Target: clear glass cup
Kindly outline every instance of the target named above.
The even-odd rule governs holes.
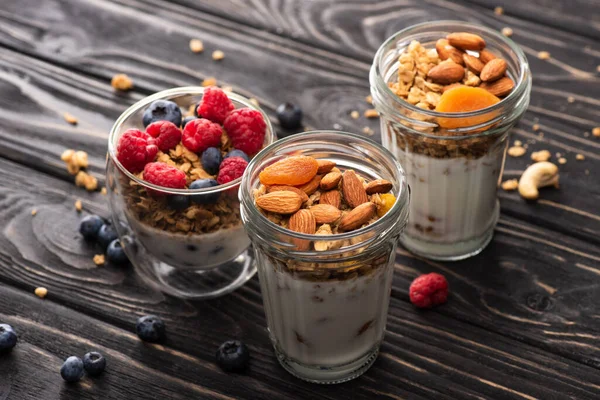
[[[256,270],[252,254],[248,249],[250,241],[243,227],[239,212],[240,205],[237,195],[241,177],[227,184],[205,189],[168,189],[156,186],[127,171],[116,158],[116,146],[121,135],[129,128],[144,130],[142,119],[143,112],[153,101],[161,99],[175,101],[185,113],[190,106],[201,101],[204,87],[181,87],[163,91],[142,99],[124,112],[116,121],[109,135],[107,168],[106,172],[108,194],[113,221],[124,249],[136,272],[147,284],[168,294],[183,298],[212,298],[231,292],[243,284],[255,274]],[[264,145],[268,145],[275,139],[272,127],[266,114],[247,99],[234,93],[226,93],[237,109],[246,107],[258,110],[263,114],[267,127]],[[173,209],[171,204],[179,202],[192,205],[182,210]],[[160,196],[148,195],[148,191],[161,192]]]
[[[382,142],[395,156],[405,169],[412,196],[409,222],[401,240],[402,244],[414,253],[436,260],[458,260],[472,256],[482,251],[491,240],[499,214],[499,205],[496,192],[502,173],[510,128],[521,118],[529,103],[531,84],[531,75],[525,55],[515,43],[494,30],[460,21],[440,21],[419,24],[398,32],[383,43],[376,54],[370,73],[370,85],[374,106],[380,114]],[[478,111],[459,113],[444,113],[418,108],[394,94],[387,84],[397,81],[399,56],[414,39],[427,48],[435,48],[435,42],[452,32],[468,32],[477,34],[484,38],[488,49],[508,63],[507,75],[516,83],[512,92],[496,105]],[[461,126],[460,128],[448,129],[441,126]]]
[[[249,165],[240,187],[241,215],[255,252],[268,327],[277,358],[285,369],[295,376],[314,383],[339,383],[358,377],[370,367],[376,358],[384,335],[391,289],[396,249],[399,236],[406,223],[408,214],[409,193],[403,169],[390,153],[375,142],[354,134],[331,131],[317,131],[299,134],[277,141],[258,154]],[[396,201],[391,209],[376,222],[355,231],[327,236],[301,234],[286,229],[266,218],[254,205],[254,190],[260,186],[258,175],[267,165],[292,154],[303,155],[334,161],[341,170],[352,169],[369,180],[381,178],[391,181]],[[313,244],[326,240],[330,245],[326,251],[314,251]],[[307,246],[308,250],[297,250],[299,242]]]

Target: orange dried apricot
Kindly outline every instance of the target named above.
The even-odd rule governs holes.
[[[319,165],[316,159],[308,156],[293,156],[278,161],[264,169],[259,175],[260,182],[264,185],[286,185],[295,186],[302,185],[312,180],[317,173]]]
[[[465,86],[458,86],[443,93],[437,106],[434,111],[449,113],[456,113],[480,110],[498,103],[500,99],[486,90],[480,88]],[[463,118],[446,118],[442,117],[438,118],[438,124],[442,127],[448,129],[452,129],[471,126],[483,123],[492,119],[497,115],[494,111],[480,116]]]

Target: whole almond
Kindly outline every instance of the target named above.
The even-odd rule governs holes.
[[[369,194],[382,193],[386,193],[390,191],[392,189],[393,185],[392,183],[386,180],[382,179],[377,179],[368,183],[366,189],[366,193]]]
[[[301,233],[310,234],[314,234],[316,231],[316,221],[314,216],[311,211],[305,209],[301,209],[291,216],[289,220],[288,227],[290,230]],[[310,247],[310,241],[301,239],[293,239],[293,242],[296,246],[298,250],[308,250]]]
[[[492,82],[483,82],[479,87],[486,90],[491,93],[498,97],[502,97],[510,93],[514,87],[514,83],[510,77],[504,77]]]
[[[453,61],[458,64],[462,65],[464,64],[462,55],[463,56],[464,52],[451,46],[448,41],[449,40],[443,39],[439,39],[436,43],[436,50],[439,56],[442,61],[449,59]]]
[[[507,69],[507,65],[506,61],[502,59],[497,58],[488,62],[484,67],[480,75],[480,79],[484,82],[490,82],[499,79],[505,75]]]
[[[312,180],[300,186],[296,187],[301,190],[309,196],[313,194],[319,187],[320,182],[322,178],[322,175],[316,175]]]
[[[342,218],[337,228],[341,231],[349,231],[357,229],[368,222],[372,218],[374,217],[376,210],[376,205],[372,203],[368,202],[360,205],[342,217]]]
[[[481,74],[482,71],[485,65],[482,61],[479,60],[479,58],[473,56],[465,53],[463,56],[464,61],[467,68],[473,72],[478,75]]]
[[[465,72],[464,67],[451,61],[445,61],[430,69],[427,75],[434,83],[443,84],[449,84],[457,82],[462,80],[464,76]]]
[[[318,204],[311,207],[310,210],[315,218],[317,224],[329,224],[333,223],[338,220],[341,216],[341,211],[337,208],[332,205],[326,204]]]
[[[470,50],[479,51],[483,49],[486,45],[485,40],[481,37],[475,34],[464,32],[457,32],[449,34],[445,37],[451,45],[459,49],[466,50]]]
[[[264,185],[288,185],[297,186],[309,182],[317,174],[318,166],[317,160],[308,156],[292,156],[278,161],[262,170],[259,175],[260,182]]]
[[[264,210],[279,214],[292,214],[299,210],[303,202],[301,196],[291,191],[275,191],[261,196],[256,199],[257,206]]]
[[[319,204],[328,204],[333,206],[339,209],[341,205],[341,195],[339,191],[337,190],[332,190],[330,191],[324,192],[320,194]]]
[[[330,172],[324,176],[320,182],[320,186],[321,190],[330,190],[337,187],[343,175],[339,172]]]
[[[493,53],[486,49],[484,49],[479,52],[479,60],[480,60],[485,64],[494,59],[497,58]]]
[[[342,184],[342,191],[344,198],[350,207],[355,208],[361,204],[368,202],[368,198],[365,190],[361,181],[360,181],[353,170],[348,170],[343,173]]]
[[[317,159],[318,167],[317,174],[319,174],[323,175],[328,173],[336,166],[335,162],[327,160],[323,160],[319,159],[318,161]]]
[[[293,192],[297,194],[301,197],[303,202],[309,201],[308,200],[308,195],[303,191],[295,187],[291,186],[287,186],[275,185],[276,186],[271,186],[267,187],[267,192],[285,191],[289,191]]]

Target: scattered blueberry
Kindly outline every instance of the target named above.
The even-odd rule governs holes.
[[[151,342],[157,342],[162,340],[165,336],[165,325],[163,321],[158,317],[153,315],[147,315],[149,316],[144,316],[138,319],[136,326],[136,332],[139,337],[144,341]]]
[[[181,110],[177,104],[171,101],[163,100],[156,100],[146,109],[143,115],[143,125],[146,127],[153,122],[161,120],[166,120],[172,122],[178,127],[182,124],[182,115]]]
[[[193,202],[200,204],[207,204],[216,202],[218,200],[220,193],[216,191],[216,193],[196,195],[191,196]],[[213,179],[201,179],[194,181],[189,185],[189,189],[203,189],[218,186],[218,182]]]
[[[219,167],[222,161],[222,157],[220,149],[214,147],[210,147],[202,153],[201,159],[202,165],[205,171],[212,175],[216,175],[219,171]]]
[[[108,224],[104,224],[98,232],[97,237],[97,241],[105,251],[111,242],[118,238],[118,235],[113,226]]]
[[[248,162],[250,162],[250,159],[246,153],[241,150],[233,149],[225,155],[224,159],[231,157],[240,157],[247,161]]]
[[[84,355],[83,362],[83,366],[85,370],[89,375],[94,376],[101,374],[105,370],[106,364],[106,360],[103,355],[97,352],[90,352]]]
[[[80,222],[79,231],[86,240],[95,240],[101,227],[105,224],[104,220],[100,216],[94,215],[90,215],[83,218]]]
[[[77,382],[83,377],[84,373],[84,366],[82,361],[79,357],[71,356],[66,359],[60,370],[60,373],[63,379],[68,382]]]
[[[11,351],[13,347],[15,347],[17,343],[18,338],[16,333],[10,325],[6,324],[0,324],[0,354]]]
[[[282,104],[277,107],[276,112],[279,121],[281,126],[285,129],[291,130],[292,129],[296,129],[301,127],[303,114],[302,109],[298,106],[287,102]]]
[[[116,239],[111,242],[107,248],[106,253],[106,257],[108,261],[114,264],[124,264],[128,262],[128,259],[126,254],[120,243],[119,239]]]
[[[169,195],[167,198],[167,204],[171,209],[179,211],[183,210],[189,207],[190,203],[190,196],[182,195]]]
[[[182,125],[182,129],[185,128],[186,124],[191,121],[198,118],[195,116],[188,116],[183,119]]]
[[[250,358],[249,348],[243,343],[236,340],[230,340],[223,343],[216,352],[216,360],[221,369],[228,372],[238,372],[247,368]]]

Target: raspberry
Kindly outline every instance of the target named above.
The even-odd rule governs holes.
[[[222,124],[228,113],[234,109],[234,105],[223,90],[217,87],[209,87],[204,90],[203,96],[197,108],[197,114],[201,117],[217,123]]]
[[[235,157],[230,157],[226,159],[221,163],[219,172],[217,178],[217,182],[222,185],[230,182],[242,176],[248,164],[248,162],[242,158],[237,156]]]
[[[135,173],[142,171],[147,163],[152,162],[156,156],[158,149],[156,144],[156,140],[146,133],[140,131],[135,129],[129,129],[120,137],[117,146],[117,158],[122,165],[129,171]]]
[[[181,189],[186,187],[186,174],[182,171],[173,166],[160,162],[154,162],[146,165],[144,168],[143,179],[155,185],[163,187]]]
[[[411,283],[409,291],[411,301],[417,308],[429,308],[446,302],[448,294],[448,282],[444,276],[436,273],[430,273],[419,276]]]
[[[156,143],[159,149],[164,152],[176,147],[179,143],[181,139],[181,130],[176,125],[169,121],[163,120],[154,122],[147,126],[146,131],[149,135],[156,139]]]
[[[220,148],[221,142],[222,129],[220,125],[203,118],[199,118],[191,121],[185,125],[182,137],[182,143],[187,149],[193,152],[200,153],[210,147],[216,147]]]
[[[241,108],[233,111],[228,115],[223,124],[224,127],[235,148],[243,151],[249,155],[254,155],[260,150],[263,144],[266,131],[266,124],[262,115],[259,111],[248,108]]]

